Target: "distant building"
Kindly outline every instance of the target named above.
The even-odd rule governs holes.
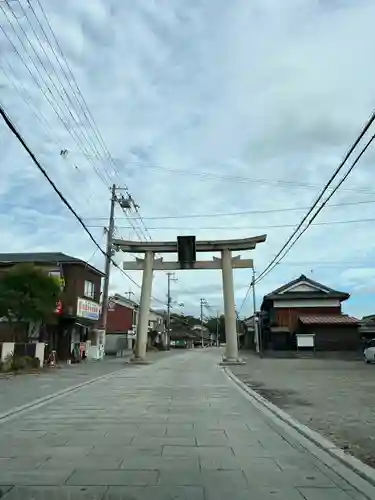
[[[106,354],[116,354],[122,351],[133,348],[134,346],[138,321],[138,310],[139,306],[136,302],[126,298],[120,294],[114,294],[113,296],[109,297],[107,319],[107,325],[106,346],[105,348]]]
[[[165,325],[166,313],[163,311],[158,311],[151,309],[150,308],[149,315],[149,323],[148,321],[150,331],[154,331],[162,335],[165,331]]]
[[[375,316],[373,313],[372,315],[368,315],[363,317],[360,322],[360,326],[359,330],[361,338],[365,341],[367,340],[367,341],[375,338]]]
[[[191,331],[195,336],[194,344],[197,345],[201,345],[202,341],[202,337],[205,345],[213,345],[214,341],[213,338],[213,334],[210,333],[208,328],[203,325],[198,324],[191,326]]]
[[[341,304],[351,296],[347,293],[335,290],[302,275],[264,296],[261,308],[261,341],[264,349],[282,349],[287,350],[296,349],[296,336],[300,334],[313,335],[315,339],[315,349],[320,350],[358,350],[360,341],[359,330],[359,320],[355,318],[342,313]]]
[[[126,298],[120,294],[115,294],[109,298],[107,321],[107,331],[105,353],[111,355],[124,355],[128,351],[133,349],[135,345],[138,321],[139,304],[135,301]],[[148,323],[148,346],[166,347],[168,343],[165,324],[165,311],[159,311],[150,309]]]

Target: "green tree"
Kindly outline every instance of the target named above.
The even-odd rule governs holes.
[[[173,323],[188,327],[192,327],[192,326],[200,324],[200,319],[190,315],[186,315],[175,313],[171,313],[171,323]]]
[[[216,316],[214,317],[210,317],[206,320],[204,324],[208,329],[210,333],[216,334],[217,330],[217,325],[218,321]]]
[[[55,278],[50,276],[42,269],[28,263],[26,264],[17,264],[0,276],[0,317],[5,317],[14,333],[14,340],[16,337],[17,331],[21,326],[24,331],[26,324],[32,322],[47,322],[52,316],[56,308],[56,304],[60,293],[60,288],[59,284]]]
[[[225,319],[224,315],[220,315],[218,321],[217,320],[217,317],[211,317],[204,323],[210,332],[216,334],[218,328],[220,342],[225,342]],[[217,327],[217,321],[219,325]]]

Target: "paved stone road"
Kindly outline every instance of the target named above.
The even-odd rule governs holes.
[[[15,407],[26,404],[34,400],[57,392],[79,383],[81,383],[91,379],[124,368],[124,360],[117,358],[110,358],[102,362],[87,362],[55,369],[52,368],[46,369],[39,373],[12,375],[5,375],[0,378],[0,414],[9,410]]]
[[[306,425],[317,431],[367,464],[375,467],[375,365],[367,365],[362,361],[346,361],[335,359],[260,359],[256,356],[243,352],[242,355],[247,361],[246,365],[233,367],[233,372],[243,381],[262,395]]]
[[[248,402],[217,365],[219,355],[216,349],[202,351],[198,349],[162,359],[151,365],[134,367],[81,389],[45,406],[23,414],[0,426],[0,486],[4,500],[42,499],[169,500],[218,500],[232,498],[236,500],[365,500],[351,486],[296,443],[275,431],[275,424],[270,422]]]
[[[49,368],[35,374],[22,374],[14,376],[6,375],[0,377],[0,414],[8,411],[15,407],[30,403],[34,400],[57,392],[92,379],[124,368],[127,358],[106,357],[103,361],[89,361],[74,365],[62,365],[62,367],[57,369]],[[179,353],[175,351],[168,351],[166,352],[152,352],[148,353],[148,357],[153,360],[162,359]]]

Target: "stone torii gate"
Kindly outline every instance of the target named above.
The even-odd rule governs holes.
[[[127,261],[123,263],[123,270],[143,270],[135,356],[132,361],[145,362],[148,333],[148,321],[152,288],[153,270],[204,269],[222,269],[223,292],[226,336],[226,354],[222,362],[229,364],[241,363],[238,354],[237,326],[234,293],[233,268],[253,268],[253,259],[241,259],[240,255],[232,258],[232,251],[242,251],[255,249],[257,244],[265,242],[267,235],[262,235],[243,239],[204,241],[195,241],[195,236],[179,236],[176,241],[160,242],[148,241],[142,242],[114,239],[113,244],[115,250],[130,253],[144,254],[144,258],[138,258],[134,261]],[[213,261],[196,261],[196,252],[221,252],[221,258],[213,257]],[[165,253],[178,253],[179,260],[166,262],[161,258],[155,258],[155,254],[163,254]]]

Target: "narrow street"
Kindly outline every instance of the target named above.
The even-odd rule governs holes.
[[[249,402],[218,365],[220,357],[217,349],[197,350],[159,359],[152,364],[125,369],[40,407],[21,413],[0,425],[0,496],[3,500],[38,499],[59,499],[194,500],[248,499],[255,500],[362,500],[366,498],[292,438],[288,436]]]

